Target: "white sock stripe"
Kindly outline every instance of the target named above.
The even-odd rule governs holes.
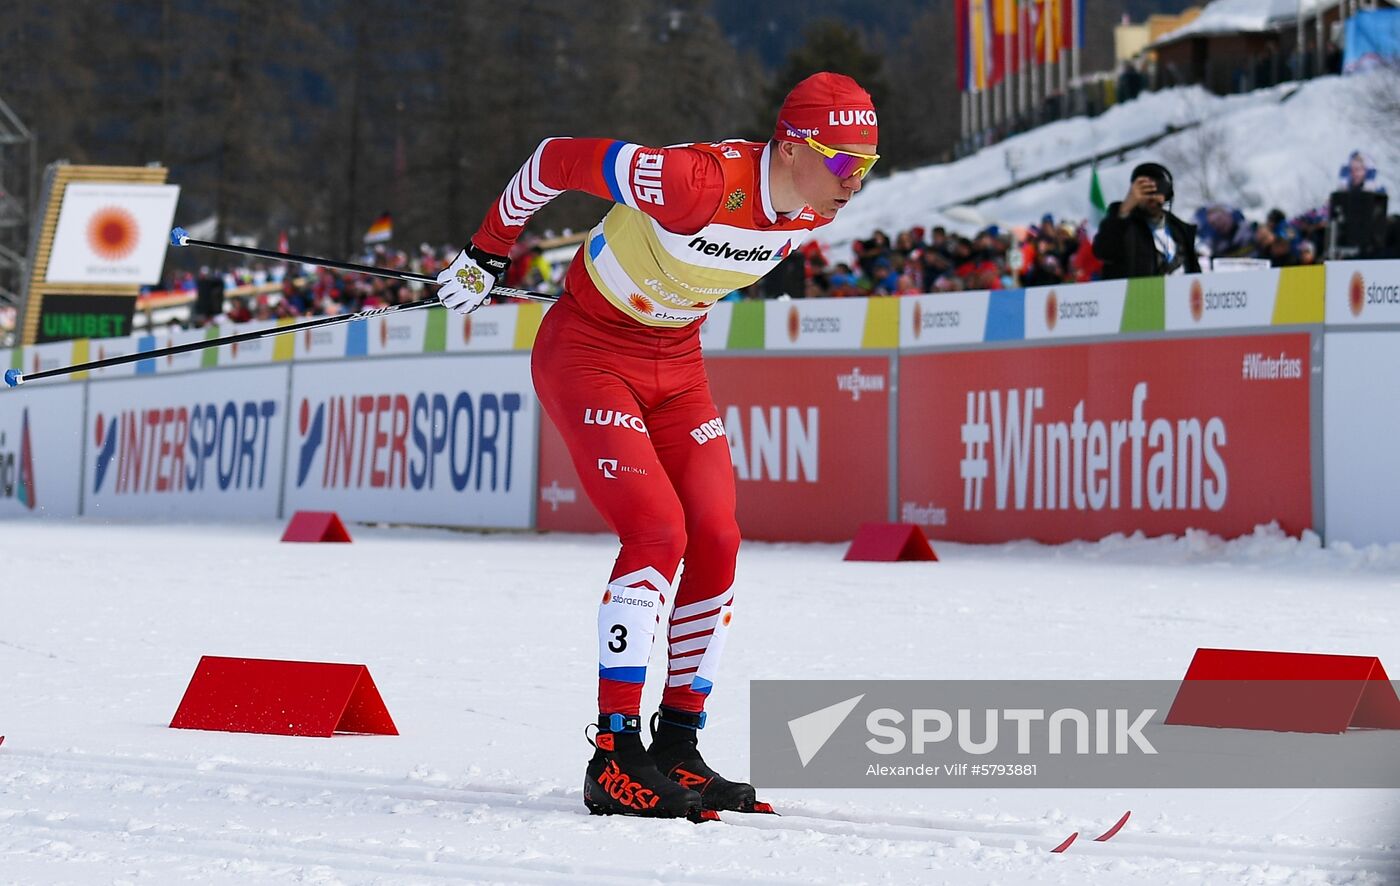
[[[678,620],[712,612],[729,603],[732,598],[732,589],[728,589],[717,596],[705,600],[676,607],[672,614],[671,619],[674,624]]]
[[[694,668],[698,668],[700,661],[703,657],[703,652],[698,652],[691,655],[671,658],[668,663],[668,671],[674,673],[683,669],[688,670]]]
[[[689,686],[693,680],[693,675],[688,673],[680,675],[668,675],[667,686]]]
[[[670,642],[669,651],[672,655],[697,651],[703,652],[709,644],[713,631],[705,631],[702,635],[678,641]]]
[[[612,579],[608,584],[615,585],[629,586],[643,581],[649,583],[659,591],[673,590],[673,583],[655,568],[648,566],[627,574]]]
[[[719,610],[707,617],[680,624],[671,623],[667,636],[672,640],[687,637],[704,632],[712,632],[716,625],[720,616]]]

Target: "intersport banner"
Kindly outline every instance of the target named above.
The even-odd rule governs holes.
[[[733,356],[707,360],[712,390],[723,425],[723,434],[696,445],[727,444],[734,465],[738,499],[738,519],[743,537],[756,540],[835,541],[850,539],[862,522],[888,520],[890,358],[881,356],[813,357]],[[588,501],[557,431],[547,420],[541,438],[538,526],[542,530],[603,531],[607,527]]]
[[[47,385],[41,382],[15,391],[5,391],[0,397],[0,518],[40,516],[73,517],[79,513],[83,394],[82,385]]]
[[[399,358],[310,364],[294,367],[284,509],[335,510],[346,519],[476,527],[527,528],[530,522],[538,406],[530,382],[528,354]]]
[[[1199,528],[1231,538],[1275,519],[1292,535],[1312,526],[1309,420],[1309,337],[1301,333],[914,355],[902,357],[899,402],[899,511],[901,519],[926,526],[936,538],[974,542],[997,542],[1025,538],[1057,543],[1140,530],[1152,536]]]
[[[288,367],[276,366],[204,371],[196,379],[190,375],[152,376],[90,382],[86,420],[87,450],[83,512],[87,516],[276,518],[283,462]]]

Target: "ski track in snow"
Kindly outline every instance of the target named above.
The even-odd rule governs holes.
[[[59,798],[144,796],[159,798],[159,810],[224,804],[230,800],[299,812],[325,807],[389,819],[381,830],[392,833],[408,803],[462,825],[463,838],[481,829],[529,828],[543,833],[620,831],[624,838],[677,830],[692,838],[752,842],[793,834],[865,847],[885,844],[883,854],[906,857],[927,850],[995,849],[1009,854],[1046,853],[1066,836],[1061,824],[1027,821],[986,825],[914,814],[837,814],[786,802],[782,816],[725,814],[723,824],[693,825],[687,822],[645,822],[587,816],[578,791],[534,791],[523,785],[433,784],[354,773],[331,773],[219,761],[204,763],[63,752],[47,753],[5,749],[0,754],[11,774],[0,799],[0,859],[24,846],[79,852],[85,842],[117,841],[135,858],[194,856],[220,868],[229,859],[241,859],[275,878],[296,869],[329,868],[341,875],[478,882],[651,882],[659,879],[718,884],[743,879],[810,884],[811,876],[788,880],[774,871],[726,872],[720,877],[701,871],[628,864],[612,855],[608,864],[504,852],[493,858],[472,858],[473,847],[392,845],[375,840],[287,834],[276,828],[259,831],[240,826],[213,827],[168,823],[169,815],[153,809],[106,816],[25,809],[15,801],[41,786]],[[1260,882],[1388,883],[1400,876],[1400,851],[1329,845],[1295,845],[1218,837],[1208,840],[1171,835],[1124,831],[1108,843],[1077,841],[1069,851],[1094,862],[1115,861],[1136,867],[1165,867],[1251,880],[1251,871],[1265,877]]]
[[[592,619],[616,542],[602,537],[491,535],[356,526],[353,547],[279,546],[273,524],[108,524],[84,522],[7,523],[0,603],[0,884],[397,884],[563,882],[1074,884],[1382,884],[1400,882],[1400,799],[1394,791],[881,790],[760,792],[783,816],[727,814],[719,824],[592,817],[582,808],[580,782],[587,749],[577,731],[591,710]],[[746,777],[747,677],[1178,679],[1197,644],[1377,654],[1394,669],[1400,658],[1400,548],[1328,548],[1266,528],[1230,543],[1195,532],[1177,540],[1113,537],[1094,544],[971,546],[939,544],[940,564],[841,564],[841,546],[745,544],[736,585],[744,633],[728,652],[708,743],[721,770]],[[367,662],[402,735],[395,737],[290,738],[164,729],[200,653]],[[1107,843],[1091,841],[1131,807],[1133,819]],[[208,569],[210,549],[236,551],[224,569]],[[1081,836],[1062,856],[1049,853],[1074,831]]]

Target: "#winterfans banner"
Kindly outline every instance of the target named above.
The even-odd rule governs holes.
[[[745,538],[802,541],[834,541],[850,539],[862,522],[888,520],[889,458],[890,359],[886,357],[785,357],[732,356],[710,359],[706,365],[722,425],[695,428],[696,446],[728,446],[736,474],[739,526]],[[537,520],[538,529],[565,531],[606,531],[606,526],[589,502],[558,433],[547,418],[542,431]]]
[[[320,363],[298,366],[294,369],[285,489],[285,510],[335,510],[345,519],[475,527],[528,528],[530,521],[538,405],[533,393],[527,354],[491,356],[442,356]]]
[[[1290,535],[1312,526],[1309,337],[1301,333],[913,355],[902,357],[899,402],[899,512],[902,519],[929,527],[931,536],[957,541],[993,542],[1027,538],[1050,542],[1100,538],[1116,532],[1158,535],[1198,528],[1232,538],[1275,519]]]
[[[151,284],[159,282],[179,191],[174,185],[72,183],[65,189],[46,276],[48,283]]]

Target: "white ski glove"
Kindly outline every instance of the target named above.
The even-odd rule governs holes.
[[[504,274],[509,265],[507,258],[487,253],[469,244],[454,260],[450,266],[439,273],[436,279],[440,286],[438,297],[444,306],[461,315],[468,314],[486,303],[497,279]]]

